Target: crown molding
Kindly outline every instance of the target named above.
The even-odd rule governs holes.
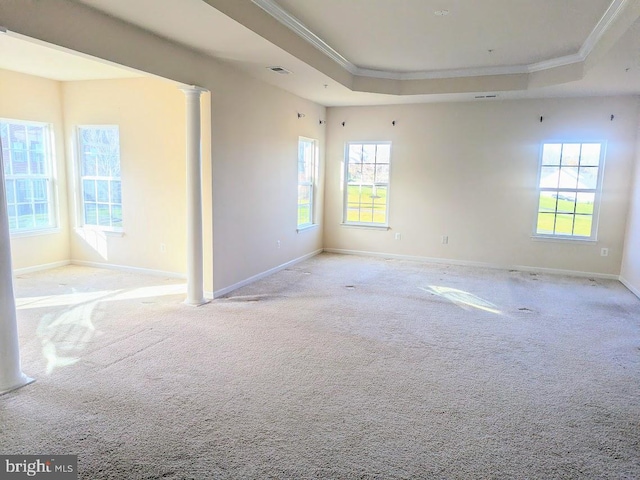
[[[364,68],[358,66],[352,63],[313,32],[298,19],[278,5],[275,0],[251,0],[253,3],[308,42],[353,75],[374,78],[394,80],[423,80],[470,77],[521,74],[541,71],[583,62],[595,47],[606,32],[620,15],[631,0],[613,0],[609,7],[593,29],[577,53],[560,57],[553,58],[532,64],[525,65],[470,68],[429,71],[417,71],[401,72]]]
[[[323,40],[315,34],[298,19],[285,10],[272,0],[252,0],[253,3],[301,37],[352,74],[356,74],[358,68],[330,46]]]

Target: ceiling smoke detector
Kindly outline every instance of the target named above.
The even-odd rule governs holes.
[[[280,66],[272,66],[270,67],[266,67],[270,70],[276,73],[283,75],[287,75],[291,73],[292,72]]]

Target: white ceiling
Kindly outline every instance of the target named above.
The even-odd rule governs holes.
[[[365,105],[474,99],[477,93],[497,93],[499,98],[527,98],[590,95],[640,94],[640,22],[629,21],[628,11],[639,11],[640,0],[267,0],[76,0],[82,3],[159,35],[222,60],[258,78],[324,105]],[[621,17],[631,25],[597,61],[576,70],[582,75],[566,83],[554,82],[544,87],[529,86],[491,90],[491,82],[476,90],[471,87],[433,93],[427,83],[416,88],[413,95],[386,95],[370,92],[388,90],[356,86],[358,80],[370,78],[376,82],[397,86],[406,78],[420,79],[437,78],[452,78],[491,79],[483,75],[514,73],[529,75],[533,71],[572,63],[581,67],[591,50],[602,46],[602,38],[619,26]],[[0,35],[0,67],[61,80],[126,77],[140,75],[96,60],[22,41],[14,35]],[[280,65],[291,71],[291,75],[277,75],[265,67]],[[435,15],[441,10],[448,10],[448,15]]]

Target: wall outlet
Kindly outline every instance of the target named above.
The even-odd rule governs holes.
[[[166,244],[162,243],[160,245],[160,252],[162,253],[166,253]]]
[[[601,256],[605,257],[609,255],[609,249],[607,248],[601,248]]]
[[[277,249],[280,249],[281,247],[281,241],[279,240],[277,240]]]
[[[400,240],[402,239],[402,235],[399,233],[395,233],[395,240]]]
[[[448,237],[448,235],[443,235],[441,241],[441,242],[443,245],[447,245],[449,240]]]

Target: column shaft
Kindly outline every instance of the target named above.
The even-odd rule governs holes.
[[[186,174],[187,188],[187,298],[185,302],[190,305],[201,305],[205,302],[203,288],[203,242],[202,209],[202,177],[201,154],[201,129],[200,96],[204,90],[197,87],[181,88],[186,96],[186,164],[187,170]]]

